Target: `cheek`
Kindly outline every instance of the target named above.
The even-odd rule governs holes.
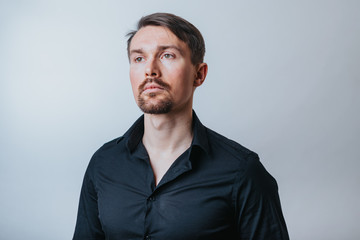
[[[136,100],[138,93],[138,86],[141,84],[142,80],[141,76],[139,75],[138,71],[134,70],[135,69],[130,68],[129,77],[130,75],[130,80],[132,88],[133,93]]]
[[[177,80],[178,78],[177,84],[179,87],[185,91],[189,91],[188,90],[193,88],[193,82],[195,78],[194,75],[193,71],[190,70],[188,70],[192,68],[179,68],[174,71],[175,77]]]
[[[177,81],[178,85],[182,85],[184,87],[185,83],[187,86],[188,84],[193,82],[194,78],[194,74],[192,69],[191,66],[182,65],[182,64],[179,66],[173,66],[169,68],[168,67],[168,72],[172,77],[173,78],[179,80]]]
[[[193,76],[187,72],[179,72],[176,76],[176,81],[174,84],[173,92],[174,91],[175,92],[174,97],[180,101],[187,101],[189,98],[193,93]]]

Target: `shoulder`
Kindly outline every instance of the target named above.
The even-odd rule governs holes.
[[[250,183],[255,183],[258,187],[263,186],[265,189],[270,183],[274,188],[276,185],[276,181],[268,172],[260,161],[259,157],[257,153],[230,139],[208,128],[207,127],[207,132],[210,146],[212,153],[219,156],[224,156],[223,159],[226,159],[227,162],[231,161],[233,167],[237,166],[237,176],[235,181],[238,183],[240,182],[244,183],[244,181]]]
[[[125,145],[123,140],[123,136],[121,136],[105,143],[97,150],[95,152],[92,156],[89,163],[88,168],[89,171],[93,171],[100,168],[105,164],[118,156],[122,156],[121,155],[125,150]]]
[[[236,160],[241,161],[248,161],[248,159],[258,159],[258,154],[253,151],[245,147],[237,142],[226,137],[206,127],[209,144],[213,153],[216,153],[230,155]]]
[[[112,140],[105,143],[98,149],[96,153],[99,152],[103,152],[109,150],[110,150],[115,147],[120,145],[123,142],[124,136],[119,136],[121,137],[118,137]]]
[[[121,145],[123,137],[121,136],[105,143],[94,153],[93,158],[96,157],[101,157],[102,155],[110,153],[114,151],[120,147],[121,147]]]

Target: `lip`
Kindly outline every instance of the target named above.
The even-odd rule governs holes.
[[[145,85],[145,87],[143,89],[142,93],[148,93],[152,92],[161,91],[165,89],[159,85],[152,83],[150,84]]]

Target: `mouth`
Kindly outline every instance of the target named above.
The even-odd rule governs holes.
[[[146,84],[141,93],[147,94],[148,93],[152,93],[165,90],[164,88],[159,85],[155,84],[148,84],[147,86]]]
[[[139,91],[140,89],[140,94],[155,94],[158,92],[164,91],[169,89],[169,86],[164,82],[159,79],[155,78],[147,78],[141,86],[140,84]]]

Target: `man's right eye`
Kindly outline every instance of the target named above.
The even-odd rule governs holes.
[[[136,62],[140,62],[144,59],[141,57],[137,57],[133,60]]]

